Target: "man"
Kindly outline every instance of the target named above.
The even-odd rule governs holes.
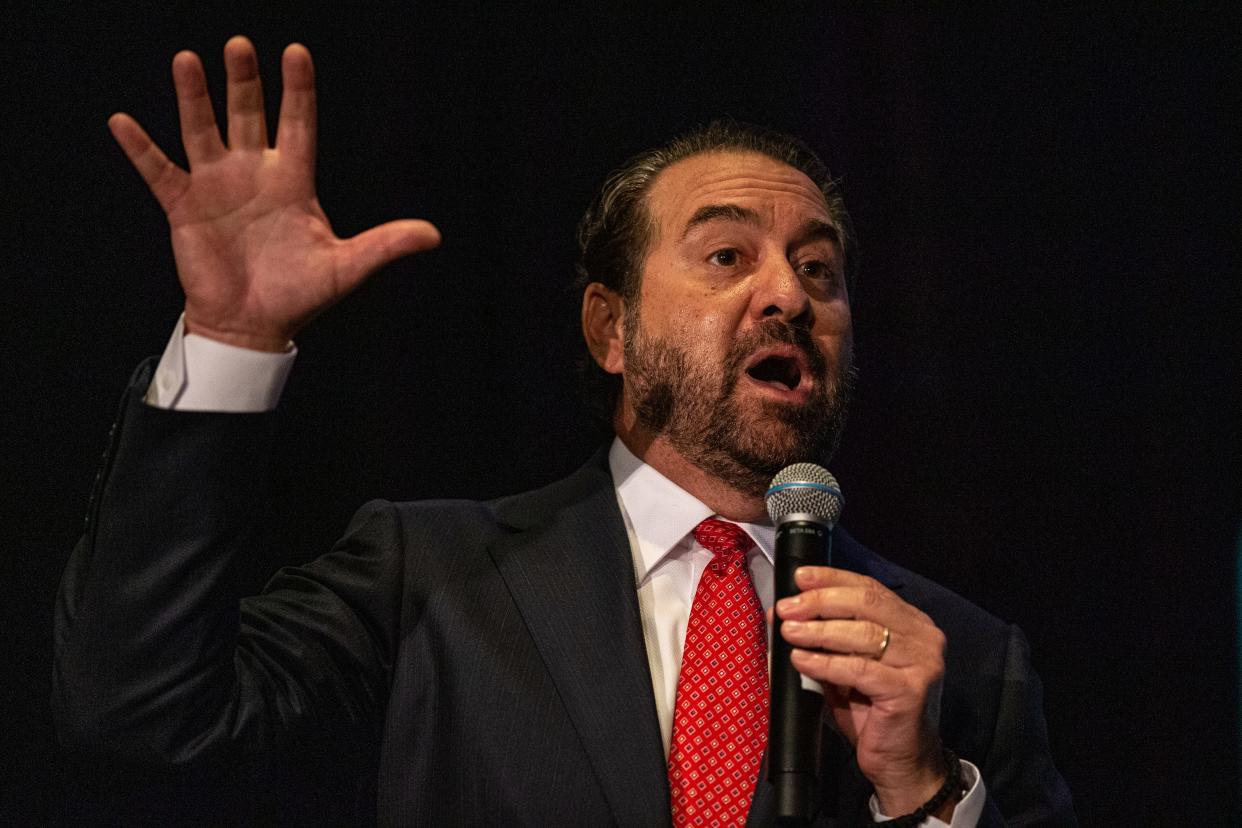
[[[284,93],[274,149],[268,146],[255,53],[243,37],[226,44],[228,144],[219,135],[197,56],[180,52],[172,64],[190,173],[175,167],[128,115],[112,116],[112,132],[168,214],[186,311],[157,369],[141,368],[127,395],[81,541],[66,573],[57,613],[56,705],[62,737],[81,747],[182,765],[212,756],[313,745],[329,752],[375,749],[379,755],[378,814],[383,823],[730,824],[770,822],[773,796],[762,774],[768,720],[765,611],[772,612],[772,530],[764,518],[763,492],[774,472],[796,460],[828,461],[843,425],[851,377],[851,324],[846,273],[853,267],[849,219],[823,166],[792,138],[717,125],[635,159],[607,183],[581,225],[582,326],[617,438],[577,473],[544,489],[492,502],[368,503],[332,552],[307,567],[279,572],[261,596],[240,601],[224,587],[231,557],[243,551],[273,407],[293,358],[291,340],[304,325],[392,258],[435,246],[439,232],[425,221],[395,221],[344,241],[333,234],[314,195],[314,86],[309,52],[294,44],[283,56]],[[1068,794],[1048,755],[1038,689],[1020,633],[926,580],[888,564],[841,533],[838,568],[806,567],[797,574],[803,593],[776,606],[797,670],[825,686],[819,823],[847,825],[900,816],[902,824],[1073,823]]]

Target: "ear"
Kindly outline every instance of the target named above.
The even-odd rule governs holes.
[[[606,373],[621,374],[624,369],[623,331],[624,303],[620,295],[598,282],[592,282],[584,290],[582,309],[582,330],[588,349],[596,362]]]

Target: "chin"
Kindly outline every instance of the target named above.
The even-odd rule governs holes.
[[[735,452],[739,460],[756,471],[771,475],[788,465],[796,462],[811,461],[816,462],[822,459],[814,456],[815,452],[805,435],[786,422],[768,417],[752,422],[740,422],[733,441]]]

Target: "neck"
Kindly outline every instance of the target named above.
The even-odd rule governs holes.
[[[767,515],[762,493],[742,491],[711,475],[671,445],[663,435],[652,434],[638,424],[625,412],[620,412],[614,421],[617,436],[633,454],[701,501],[724,519],[742,522],[759,522]]]

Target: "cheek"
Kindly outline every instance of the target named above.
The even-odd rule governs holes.
[[[705,348],[715,348],[722,343],[727,347],[749,324],[748,315],[750,296],[744,284],[740,282],[735,285],[727,287],[710,286],[701,288],[697,293],[685,297],[680,322],[699,342]]]
[[[816,309],[814,330],[817,337],[837,339],[847,341],[852,337],[852,317],[848,303],[843,302],[833,302]]]
[[[657,338],[676,345],[685,353],[703,360],[717,357],[727,352],[738,331],[743,327],[747,306],[747,295],[744,284],[738,281],[731,285],[714,283],[703,279],[694,270],[679,262],[665,261],[654,255],[644,276],[639,317],[640,330],[643,336]]]
[[[719,308],[706,308],[702,306],[690,306],[677,320],[678,338],[683,348],[697,363],[715,371],[721,366],[733,347],[738,331],[738,318]]]
[[[740,314],[716,292],[703,291],[694,293],[665,294],[659,297],[645,297],[639,316],[640,327],[646,335],[681,343],[687,348],[700,349],[729,336],[737,327]]]
[[[852,320],[848,305],[841,303],[835,303],[816,316],[815,337],[823,353],[833,359],[838,359],[852,351]]]

